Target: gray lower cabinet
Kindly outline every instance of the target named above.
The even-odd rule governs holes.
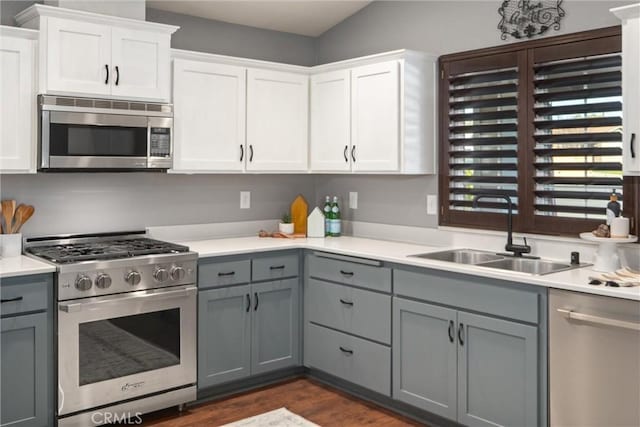
[[[284,275],[298,275],[297,258],[298,254],[290,254],[241,259],[234,258],[218,260],[214,258],[202,260],[199,272],[198,357],[198,388],[201,389],[300,364],[300,344],[299,281],[298,277],[277,278]],[[269,281],[250,283],[252,269],[256,278],[273,277]],[[246,283],[236,283],[241,280]]]
[[[393,307],[394,329],[393,398],[469,426],[538,426],[538,341],[537,327],[395,297]]]
[[[198,365],[198,387],[203,388],[249,376],[251,372],[251,316],[250,285],[206,290],[199,293]]]
[[[51,274],[3,279],[0,291],[2,295],[2,317],[0,321],[1,333],[0,354],[0,369],[1,373],[0,388],[0,425],[16,427],[41,427],[53,425],[53,403],[52,399],[53,367],[52,323],[50,307],[52,303],[51,293],[53,285]]]

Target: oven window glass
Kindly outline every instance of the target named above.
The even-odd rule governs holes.
[[[166,310],[79,324],[79,380],[80,386],[180,364],[180,308]]]
[[[50,156],[88,156],[119,157],[124,156],[147,157],[147,129],[138,127],[95,126],[62,124],[51,123],[50,128]]]

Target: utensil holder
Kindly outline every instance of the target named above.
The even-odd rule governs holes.
[[[15,234],[4,234],[0,235],[0,252],[3,258],[7,258],[20,256],[22,252],[22,236],[20,232]]]

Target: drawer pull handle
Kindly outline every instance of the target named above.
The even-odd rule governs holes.
[[[246,301],[247,303],[246,308],[246,312],[249,312],[251,307],[251,303],[250,294],[246,294]]]
[[[340,299],[340,302],[345,305],[349,306],[353,306],[354,304],[354,303],[350,301],[346,301],[342,299]]]
[[[341,346],[339,347],[340,351],[341,351],[346,354],[352,355],[353,354],[353,350],[350,350],[345,348]]]
[[[15,302],[23,300],[23,296],[19,296],[17,297],[6,299],[1,299],[0,302],[2,303]]]
[[[556,310],[566,318],[570,320],[576,320],[590,323],[603,325],[622,328],[638,331],[640,331],[640,324],[638,323],[615,319],[602,317],[581,313],[567,309],[562,309],[560,308]]]
[[[220,277],[230,276],[234,276],[235,275],[235,271],[230,271],[232,272],[219,272],[218,275]]]
[[[255,302],[254,311],[257,311],[259,304],[259,299],[257,291],[255,294],[254,292]]]
[[[343,271],[345,270],[340,270],[340,273],[345,276],[351,277],[355,274],[353,272]]]
[[[270,270],[280,270],[285,269],[285,265],[280,265],[276,266],[270,266]]]
[[[453,343],[455,339],[454,336],[454,329],[455,331],[454,321],[452,320],[450,320],[449,324],[448,333],[450,342]]]
[[[461,322],[459,325],[458,332],[458,338],[461,346],[465,345],[464,344],[463,331],[464,333],[464,326]]]

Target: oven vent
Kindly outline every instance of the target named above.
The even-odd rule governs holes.
[[[92,108],[101,109],[139,111],[143,111],[163,113],[172,113],[173,109],[171,104],[154,103],[134,102],[115,100],[96,99],[86,98],[79,98],[44,95],[39,95],[39,101],[41,105],[52,105],[70,107]]]

